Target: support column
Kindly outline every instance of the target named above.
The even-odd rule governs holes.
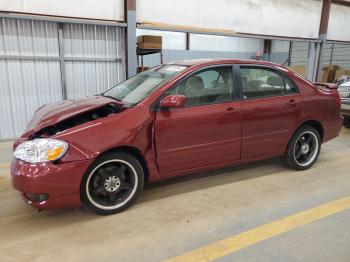
[[[311,42],[309,42],[308,49],[308,56],[307,75],[307,79],[312,82],[316,81],[315,80],[314,76],[317,74],[315,74],[316,56],[316,47],[317,43]]]
[[[127,23],[126,42],[126,60],[127,76],[128,78],[136,74],[137,72],[137,65],[136,42],[136,0],[124,0],[125,12],[125,18]]]
[[[62,98],[63,100],[67,99],[67,95],[66,78],[66,74],[65,69],[66,71],[65,65],[64,52],[64,48],[63,29],[63,24],[59,23],[61,24],[58,24],[58,36],[59,54],[60,64],[61,82]]]
[[[324,48],[326,44],[327,34],[329,19],[330,10],[331,4],[331,0],[323,0],[321,16],[319,34],[319,43],[317,43],[316,50],[315,69],[314,73],[313,80],[317,82],[321,80],[322,67]]]
[[[190,33],[187,32],[186,35],[186,50],[190,50]]]
[[[268,39],[264,39],[264,43],[263,50],[264,59],[268,61],[271,61],[271,54],[272,44],[272,40]]]
[[[293,46],[293,42],[291,41],[289,41],[288,57],[288,60],[287,65],[290,66],[291,66],[291,59]]]

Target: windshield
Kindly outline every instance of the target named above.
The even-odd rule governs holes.
[[[130,78],[107,91],[102,95],[109,97],[119,100],[125,103],[132,104],[136,104],[144,99],[151,93],[155,90],[162,84],[172,77],[176,75],[182,71],[187,68],[187,66],[177,65],[161,65],[148,70],[144,72],[138,74]]]

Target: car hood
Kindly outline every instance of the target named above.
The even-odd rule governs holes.
[[[108,104],[116,104],[121,107],[123,107],[123,104],[113,99],[101,96],[93,96],[81,99],[71,100],[66,100],[50,104],[45,105],[38,109],[31,120],[28,124],[24,136],[28,136],[44,128],[55,124],[79,114],[101,107]]]

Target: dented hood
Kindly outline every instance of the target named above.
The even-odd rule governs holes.
[[[59,102],[45,105],[38,109],[35,113],[32,119],[28,124],[24,136],[27,136],[36,132],[48,126],[50,126],[69,118],[87,111],[95,109],[111,103],[117,104],[122,107],[122,104],[117,101],[110,98],[105,97],[101,96],[94,96],[82,99],[72,100],[66,100]]]

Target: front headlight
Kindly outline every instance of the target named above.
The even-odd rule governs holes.
[[[23,161],[33,163],[41,163],[45,162],[58,160],[60,158],[64,155],[68,148],[68,144],[66,142],[54,139],[35,139],[23,143],[17,146],[14,152],[14,157]]]

